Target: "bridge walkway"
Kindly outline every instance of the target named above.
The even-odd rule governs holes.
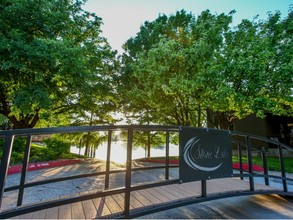
[[[14,217],[14,219],[79,219],[102,218],[116,218],[123,214],[124,206],[124,193],[98,198],[82,201],[47,209],[29,213]],[[202,196],[201,187],[201,181],[200,181],[186,183],[169,185],[150,188],[131,192],[130,201],[130,212],[132,216],[135,216],[135,212],[143,210],[158,208],[162,205],[176,203],[185,202],[189,200],[196,199],[200,202],[200,197]],[[248,181],[244,181],[237,178],[214,179],[207,181],[207,190],[209,193],[204,200],[215,198],[218,196],[223,196],[226,194],[241,192],[241,195],[246,195],[242,193],[246,190],[249,195],[250,191],[250,186]],[[276,193],[276,189],[269,186],[259,184],[255,184],[255,190],[252,194],[262,194],[262,191],[274,193]],[[81,195],[93,192],[83,192]]]
[[[276,194],[288,196],[293,196],[293,179],[286,169],[290,165],[283,155],[288,151],[292,152],[293,148],[268,138],[235,131],[227,131],[215,129],[152,125],[103,125],[99,126],[63,127],[54,128],[24,129],[0,131],[0,139],[4,142],[0,166],[0,218],[70,219],[107,218],[133,218],[191,204],[232,197],[260,194]],[[53,178],[48,178],[37,180],[39,176],[34,176],[35,181],[28,181],[27,172],[30,156],[32,136],[42,134],[70,134],[75,133],[80,135],[89,132],[108,133],[106,162],[104,170],[88,173],[87,169],[77,175]],[[132,166],[132,154],[135,137],[142,132],[160,132],[165,134],[165,164],[161,166],[137,167]],[[26,137],[26,142],[20,179],[16,185],[9,186],[8,172],[14,141],[18,137]],[[114,132],[120,132],[124,130],[127,134],[126,163],[124,169],[111,169],[111,155]],[[67,188],[71,188],[66,181],[77,180],[84,184],[87,177],[99,178],[104,176],[102,180],[104,184],[102,189],[91,185],[96,191],[83,192],[79,194],[67,193]],[[32,189],[42,193],[42,197],[50,194],[45,185],[53,183],[62,183],[62,194],[54,194],[55,198],[47,197],[44,202],[42,199],[33,200],[34,203],[27,203],[27,193]],[[148,171],[152,173],[157,169],[163,169],[165,173],[153,182],[143,181],[139,183],[133,183],[136,171]],[[170,140],[172,135],[179,138],[178,152],[181,156],[179,165],[170,165]],[[271,145],[278,150],[278,159],[279,165],[278,174],[272,174],[269,166],[273,161],[268,156],[265,143]],[[125,180],[123,184],[112,188],[110,178],[114,174],[121,174]],[[232,163],[232,148],[238,151],[237,159],[240,169],[239,173],[234,173]],[[253,172],[254,159],[257,155],[262,158],[263,172]],[[174,168],[179,168],[179,178],[173,178],[170,172]],[[12,207],[7,205],[8,193],[15,201]],[[204,138],[203,146],[207,146],[202,155],[200,137]],[[200,159],[202,165],[198,165],[193,156],[195,152],[199,152],[195,157]],[[280,188],[272,187],[271,180],[279,182]],[[255,180],[261,178],[265,184],[258,184]],[[248,166],[247,173],[243,166],[247,162]],[[179,180],[189,182],[179,184]],[[60,199],[59,195],[67,195]],[[80,188],[85,190],[89,188]]]

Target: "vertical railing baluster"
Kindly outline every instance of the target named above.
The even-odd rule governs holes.
[[[263,147],[262,146],[261,152],[263,164],[264,172],[265,178],[264,176],[265,181],[265,185],[269,186],[268,170],[267,161],[267,152],[265,148]]]
[[[282,146],[280,145],[278,145],[279,151],[279,157],[281,172],[282,178],[283,188],[284,192],[288,192],[286,177],[285,165],[284,162],[283,153]]]
[[[201,196],[205,198],[207,197],[207,181],[205,180],[201,180],[201,193],[202,195]]]
[[[29,136],[28,134],[26,142],[26,147],[24,157],[22,169],[20,182],[20,186],[18,195],[17,206],[21,206],[22,205],[24,189],[25,180],[27,171],[27,169],[29,161],[30,152],[31,146],[31,142],[32,138],[30,134]]]
[[[131,175],[132,157],[132,153],[133,135],[133,128],[131,127],[129,128],[128,129],[127,148],[127,155],[126,168],[125,185],[125,189],[124,208],[124,212],[126,217],[128,217],[130,213],[130,202],[131,184]]]
[[[109,180],[110,164],[111,150],[112,134],[112,130],[108,130],[108,136],[107,151],[106,166],[105,184],[105,189],[108,189],[109,187]]]
[[[166,131],[166,154],[165,167],[166,165],[165,172],[165,180],[168,180],[169,178],[169,164],[170,160],[169,151],[169,138],[170,136],[169,131]]]
[[[252,154],[251,150],[251,146],[250,137],[248,136],[246,136],[246,142],[247,152],[248,162],[249,174],[250,190],[251,191],[255,191],[254,185],[253,170]]]
[[[242,181],[243,179],[243,164],[242,155],[242,151],[241,144],[240,143],[236,144],[238,145],[238,150],[239,164],[240,178]]]
[[[14,135],[7,135],[5,138],[5,144],[4,142],[3,152],[1,160],[0,169],[0,211],[1,209],[3,198],[5,183],[6,179],[9,165],[11,156],[12,149],[14,137]]]

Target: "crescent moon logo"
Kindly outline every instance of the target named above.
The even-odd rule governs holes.
[[[222,164],[222,161],[219,165],[212,167],[208,167],[200,166],[197,162],[193,157],[192,154],[192,150],[195,145],[200,141],[200,139],[196,137],[192,137],[189,141],[188,140],[184,147],[183,153],[183,157],[187,165],[196,170],[204,171],[205,172],[209,172],[217,170]]]

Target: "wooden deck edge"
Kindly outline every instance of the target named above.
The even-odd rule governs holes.
[[[293,196],[293,192],[285,192],[280,189],[276,189],[268,186],[261,186],[264,188],[256,189],[253,192],[248,189],[239,190],[241,189],[235,189],[230,191],[214,192],[209,192],[205,198],[199,195],[193,195],[189,197],[180,198],[171,200],[166,202],[157,203],[135,208],[130,208],[129,212],[129,216],[125,216],[124,211],[120,211],[113,213],[97,217],[96,218],[108,219],[109,218],[133,218],[156,212],[162,211],[187,205],[199,203],[214,200],[221,199],[238,196],[243,196],[259,194],[276,194],[286,196]],[[85,201],[95,198],[101,198],[116,195],[123,193],[124,188],[117,190],[113,190],[118,192],[107,195],[100,191],[92,190],[94,191],[88,191],[78,194],[71,195],[61,198],[65,200],[69,198],[72,201],[67,204],[72,204],[76,202]],[[0,218],[7,218],[19,216],[23,214],[30,213],[32,208],[35,204],[29,204],[13,208],[0,211]],[[42,203],[36,211],[41,210],[45,210],[49,208],[60,206],[60,204],[53,204],[56,200],[52,200]],[[40,207],[45,204],[50,205],[46,208],[42,208]],[[15,211],[21,211],[17,215],[13,215]],[[145,189],[132,190],[138,192]],[[75,201],[73,200],[78,199]],[[247,185],[247,183],[244,184]]]
[[[241,196],[248,196],[261,194],[265,195],[285,193],[283,191],[273,190],[262,190],[248,191],[250,190],[242,191],[237,190],[235,191],[231,191],[227,193],[214,193],[208,194],[208,196],[207,197],[197,196],[193,196],[181,199],[178,199],[158,204],[147,205],[139,208],[134,208],[130,210],[130,215],[125,217],[124,212],[119,212],[99,217],[101,219],[111,219],[116,218],[120,219],[129,218],[135,218],[140,217],[145,215],[162,211],[165,211],[174,208],[176,208],[188,205],[196,204],[209,201],[222,199]],[[293,197],[293,192],[292,195]]]

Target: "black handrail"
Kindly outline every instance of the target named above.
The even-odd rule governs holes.
[[[169,180],[169,169],[178,167],[178,165],[169,165],[169,143],[170,132],[179,132],[179,128],[175,126],[149,125],[101,125],[99,126],[63,127],[53,128],[23,129],[16,130],[0,131],[0,137],[5,139],[0,167],[0,209],[1,207],[4,193],[13,190],[19,190],[17,202],[17,208],[8,210],[0,210],[0,218],[7,218],[30,212],[84,200],[121,193],[125,193],[124,208],[123,216],[128,217],[137,216],[152,212],[151,210],[141,210],[139,213],[130,211],[130,194],[132,191],[171,184],[180,183],[179,179]],[[105,171],[84,174],[32,182],[26,182],[25,179],[28,165],[32,135],[72,133],[81,132],[95,132],[98,131],[104,131],[108,132],[108,139],[106,165]],[[279,194],[292,195],[293,192],[288,189],[288,181],[293,181],[293,179],[287,177],[284,161],[283,153],[283,149],[293,151],[293,148],[273,140],[266,138],[241,132],[231,131],[232,137],[240,136],[244,138],[244,143],[233,139],[232,143],[237,143],[240,166],[240,174],[234,173],[233,176],[243,178],[248,177],[250,184],[250,194],[261,192],[255,192],[255,183],[254,178],[259,177],[265,177],[265,185],[269,185],[269,178],[278,178],[282,180],[283,190],[276,190]],[[96,192],[85,195],[68,198],[64,198],[32,205],[22,205],[24,189],[30,187],[57,182],[87,177],[105,175],[105,189],[101,191]],[[141,167],[143,168],[132,167],[132,153],[133,137],[135,131],[163,131],[166,135],[166,163],[161,166]],[[11,155],[14,137],[25,136],[27,139],[20,182],[17,186],[5,187],[6,178]],[[110,170],[110,156],[113,131],[127,131],[127,160],[125,169],[114,170]],[[262,148],[259,150],[251,145],[251,140],[258,140],[278,146],[281,171],[281,176],[271,175],[268,173],[267,162],[267,152]],[[150,169],[165,169],[165,180],[152,183],[133,185],[131,183],[132,172],[137,171],[149,170]],[[125,172],[125,186],[113,189],[109,189],[109,177],[111,174]],[[255,150],[262,153],[264,172],[263,174],[254,172],[252,166],[252,151]],[[206,201],[214,198],[208,197],[208,192],[206,180],[202,180],[201,184],[202,194],[200,198],[178,202],[177,207],[191,202],[196,203],[199,201]],[[242,149],[246,149],[249,168],[248,173],[243,170]],[[176,204],[173,203],[169,204],[165,204],[159,208],[154,208],[153,210],[164,210],[176,206]],[[215,196],[214,199],[227,197],[236,195],[235,192],[228,195],[219,196]],[[261,193],[269,193],[272,191],[263,191]],[[242,193],[237,192],[238,196]]]

